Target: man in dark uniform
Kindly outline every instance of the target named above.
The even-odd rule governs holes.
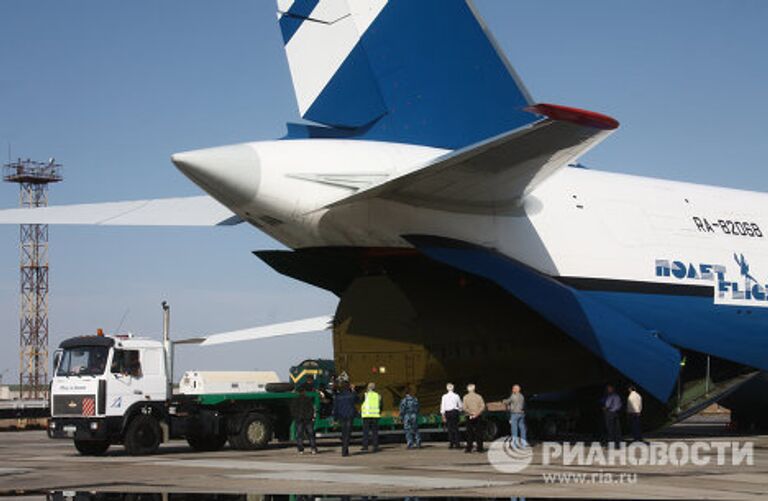
[[[399,407],[400,417],[403,423],[404,430],[408,449],[421,448],[421,438],[418,427],[418,420],[420,409],[419,400],[415,397],[413,389],[409,387],[406,391],[405,397],[401,401]]]
[[[355,404],[357,403],[357,396],[354,392],[354,386],[351,386],[346,380],[341,383],[340,391],[334,396],[333,411],[333,417],[340,423],[342,438],[342,456],[349,456],[349,448],[352,426],[352,422],[356,414]]]

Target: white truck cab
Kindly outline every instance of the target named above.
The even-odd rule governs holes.
[[[103,335],[76,337],[62,342],[55,358],[55,371],[51,386],[51,417],[48,433],[53,438],[72,438],[80,452],[91,454],[102,452],[112,443],[124,442],[129,451],[133,448],[140,453],[141,443],[132,443],[140,437],[164,432],[160,416],[164,414],[171,387],[163,342],[126,334],[110,336]],[[135,415],[158,416],[150,425],[147,419],[140,420],[145,426],[131,426]]]

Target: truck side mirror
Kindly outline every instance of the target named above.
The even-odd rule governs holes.
[[[54,352],[53,361],[53,369],[54,375],[57,371],[62,357],[62,350],[57,350]]]

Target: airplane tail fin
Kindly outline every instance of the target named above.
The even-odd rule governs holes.
[[[324,125],[323,135],[400,142],[456,149],[534,122],[539,118],[524,109],[534,102],[468,0],[277,0],[279,22],[301,115],[304,119]],[[306,127],[308,136],[318,128]]]

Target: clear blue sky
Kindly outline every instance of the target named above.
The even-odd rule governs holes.
[[[298,117],[272,0],[227,1],[3,0],[0,4],[0,141],[3,160],[9,142],[15,155],[43,159],[53,156],[65,164],[65,182],[51,190],[51,204],[120,200],[198,194],[199,190],[174,169],[168,158],[175,151],[282,136],[285,122]],[[536,100],[587,108],[610,114],[621,121],[622,129],[583,160],[598,169],[768,191],[768,174],[764,146],[768,138],[768,3],[763,0],[644,2],[546,0],[526,1],[476,0],[480,11]],[[276,274],[249,253],[253,249],[278,248],[280,244],[243,225],[225,229],[150,229],[63,227],[51,229],[51,348],[65,337],[116,327],[127,309],[126,329],[155,336],[160,330],[160,301],[167,298],[173,306],[173,330],[177,336],[225,330],[333,312],[335,296]],[[329,333],[204,350],[185,347],[179,358],[179,368],[272,368],[285,377],[286,366],[304,357],[332,354]],[[16,227],[0,227],[0,310],[0,373],[15,381],[18,368],[18,232]],[[17,205],[16,186],[0,185],[0,208]]]

